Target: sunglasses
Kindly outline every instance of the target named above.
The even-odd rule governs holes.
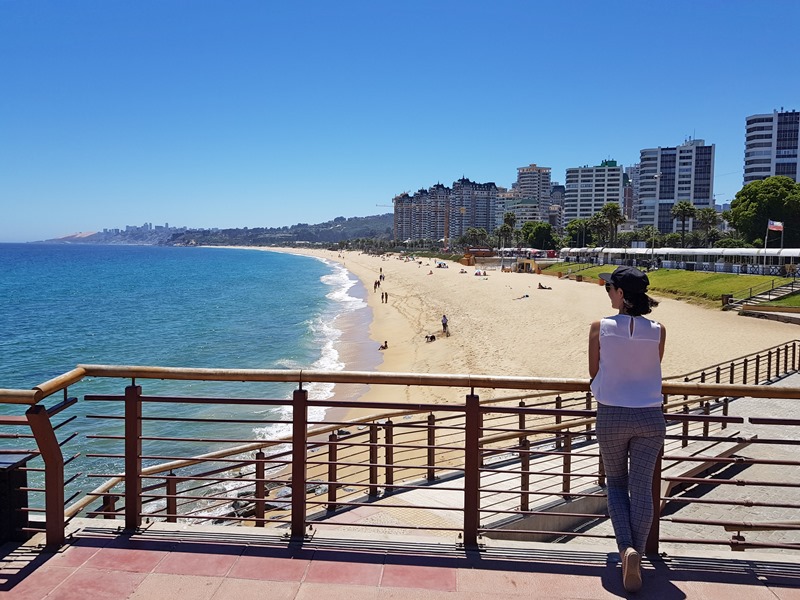
[[[605,289],[607,292],[611,290],[612,284],[608,283],[605,283]]]

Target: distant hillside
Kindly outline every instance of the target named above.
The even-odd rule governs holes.
[[[386,214],[362,217],[338,217],[328,222],[316,224],[299,223],[291,226],[223,229],[154,229],[147,231],[139,229],[129,231],[82,233],[46,241],[49,243],[92,244],[183,245],[241,245],[246,246],[289,245],[299,242],[310,242],[333,243],[361,238],[382,239],[393,239],[393,213]]]
[[[276,228],[252,228],[209,230],[190,230],[180,234],[175,234],[166,243],[170,245],[237,245],[260,246],[290,244],[298,242],[312,242],[333,243],[361,238],[384,239],[393,239],[393,213],[388,214],[363,217],[338,217],[331,221],[313,225],[304,223]]]

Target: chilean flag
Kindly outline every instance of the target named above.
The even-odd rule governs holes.
[[[768,230],[779,231],[783,231],[783,222],[769,220],[768,223]]]

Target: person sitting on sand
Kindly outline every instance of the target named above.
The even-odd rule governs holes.
[[[388,349],[388,341],[384,341],[384,343],[383,344],[379,346],[379,350],[384,350]]]
[[[544,286],[541,282],[538,285],[538,289],[545,290],[551,290],[552,288],[548,286]]]
[[[430,334],[432,335],[426,335],[425,338],[426,342],[432,342],[436,340],[436,338],[435,334]]]

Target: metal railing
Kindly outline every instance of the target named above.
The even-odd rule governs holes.
[[[482,376],[352,372],[235,370],[85,365],[30,390],[0,390],[0,402],[32,405],[24,417],[2,417],[0,425],[18,427],[28,424],[44,461],[43,487],[27,490],[45,495],[47,544],[63,544],[65,521],[77,515],[123,518],[126,529],[138,529],[145,519],[229,522],[283,528],[291,538],[302,538],[310,527],[373,527],[458,535],[465,546],[479,547],[481,536],[513,536],[525,538],[611,537],[584,530],[586,523],[606,520],[603,467],[594,440],[595,405],[586,380]],[[737,549],[766,546],[799,549],[798,544],[745,541],[740,532],[769,525],[722,519],[698,522],[716,528],[740,527],[732,539],[663,537],[660,527],[686,522],[677,517],[658,518],[664,506],[705,502],[683,494],[684,489],[726,485],[726,480],[700,476],[726,465],[779,465],[786,475],[797,472],[800,461],[741,457],[743,447],[791,447],[800,443],[795,435],[800,419],[728,414],[732,403],[739,397],[800,399],[800,389],[761,385],[797,371],[797,341],[664,382],[664,410],[669,426],[665,452],[654,482],[653,502],[657,509],[647,551],[658,551],[659,541],[725,544]],[[117,452],[89,452],[80,458],[86,475],[65,476],[61,446],[49,417],[77,403],[67,395],[68,388],[91,386],[102,379],[126,379],[124,394],[84,394],[85,403],[101,402],[108,414],[85,414],[85,422],[100,423],[99,431],[85,436],[92,444],[121,446]],[[295,388],[288,398],[145,396],[141,380],[236,382],[283,382]],[[392,403],[315,399],[306,388],[312,382],[453,389],[448,403]],[[781,435],[762,438],[745,437],[733,428],[750,423],[773,426]],[[103,483],[64,502],[65,487],[78,477]],[[742,487],[800,487],[789,475],[775,481],[736,481]],[[292,434],[253,439],[253,426],[291,427]],[[757,504],[791,512],[800,509],[800,502],[788,501]],[[371,417],[353,419],[333,416],[351,408],[371,411]],[[713,502],[728,507],[754,506],[751,500],[730,498]],[[375,523],[358,516],[366,507],[387,516]],[[60,391],[65,399],[48,410],[39,403]],[[245,432],[240,437],[218,434],[222,426]],[[329,410],[323,418],[310,417],[312,411]],[[482,401],[477,391],[491,397]]]

